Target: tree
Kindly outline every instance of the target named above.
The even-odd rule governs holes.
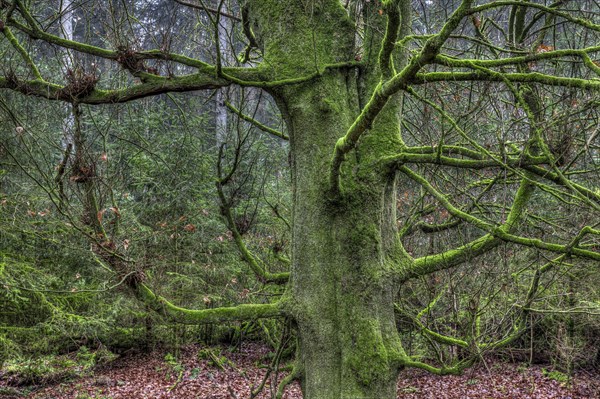
[[[223,190],[232,175],[219,167],[217,186],[224,217],[245,260],[263,282],[287,284],[285,293],[279,302],[200,310],[185,310],[154,294],[141,269],[131,267],[122,251],[95,219],[94,198],[88,197],[88,234],[102,258],[123,276],[139,298],[159,312],[186,323],[207,323],[264,317],[286,317],[292,319],[299,335],[298,364],[287,380],[300,377],[305,398],[394,398],[396,377],[404,367],[419,367],[442,374],[461,371],[482,349],[498,347],[520,336],[543,275],[569,258],[599,261],[597,222],[599,203],[596,133],[584,136],[577,156],[570,155],[569,135],[549,136],[548,114],[552,105],[569,93],[584,104],[576,112],[594,112],[597,102],[593,95],[600,87],[600,68],[592,58],[596,51],[598,4],[585,0],[573,11],[569,1],[449,1],[445,8],[432,2],[309,0],[246,1],[228,5],[176,0],[205,14],[214,34],[214,63],[205,62],[189,46],[177,54],[168,45],[138,48],[134,37],[127,40],[114,27],[116,39],[103,45],[71,41],[45,28],[37,16],[43,3],[3,0],[0,28],[22,63],[0,77],[0,88],[73,104],[77,132],[81,106],[122,103],[165,93],[240,87],[260,88],[272,96],[285,122],[287,135],[269,128],[232,106],[244,119],[280,137],[289,137],[293,196],[291,262],[290,273],[272,273],[246,248]],[[442,335],[419,325],[432,339],[460,346],[472,354],[455,366],[437,368],[408,357],[396,329],[395,303],[398,290],[407,281],[466,263],[504,243],[516,244],[556,256],[538,268],[508,334],[496,340],[485,340],[476,333],[462,339]],[[131,78],[105,87],[89,66],[71,70],[62,82],[51,81],[38,66],[39,59],[24,42],[28,39],[64,48],[120,66]],[[521,227],[532,212],[532,199],[545,194],[557,201],[549,204],[568,203],[585,211],[582,224],[551,241]],[[409,254],[402,240],[415,226],[440,232],[457,227],[472,237],[438,253]],[[493,96],[504,107],[489,125],[466,123],[448,111],[466,95],[475,104]],[[219,36],[223,19],[236,24],[247,45],[237,65],[226,65],[222,56],[224,42]],[[429,122],[442,129],[429,143],[422,143],[423,136],[407,134],[415,101],[425,105]],[[428,203],[398,227],[397,195],[417,194]],[[472,171],[464,187],[457,187],[441,170]],[[442,215],[442,223],[416,223],[434,209]],[[558,120],[575,120],[572,112],[556,106]],[[78,178],[87,181],[94,173],[82,163]],[[502,185],[503,200],[493,190]]]

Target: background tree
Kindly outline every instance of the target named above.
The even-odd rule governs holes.
[[[152,290],[152,277],[141,258],[128,255],[130,241],[105,224],[105,209],[112,209],[115,226],[123,216],[113,196],[111,207],[104,207],[98,169],[83,152],[75,154],[69,178],[80,196],[82,217],[69,216],[72,223],[91,240],[93,253],[120,277],[146,305],[166,316],[191,324],[272,317],[289,317],[297,331],[299,353],[295,369],[281,385],[300,377],[306,398],[394,397],[397,373],[405,367],[419,367],[438,373],[458,372],[487,350],[508,344],[520,336],[540,293],[549,288],[554,275],[577,259],[579,267],[600,261],[597,220],[599,204],[596,134],[586,129],[596,117],[599,66],[595,63],[598,5],[589,0],[571,10],[569,1],[451,1],[446,3],[395,1],[247,1],[236,4],[193,2],[191,8],[172,8],[173,31],[144,35],[155,40],[138,40],[148,26],[142,18],[146,4],[136,2],[107,11],[102,32],[75,42],[57,34],[44,2],[2,1],[1,27],[15,60],[0,79],[0,88],[73,104],[76,134],[87,147],[85,119],[94,115],[84,106],[127,102],[172,92],[251,87],[264,90],[272,97],[285,123],[285,133],[269,127],[244,112],[244,106],[228,104],[233,114],[280,139],[289,137],[292,185],[291,262],[289,273],[271,267],[249,250],[243,239],[245,221],[235,211],[245,168],[255,166],[243,129],[232,128],[235,146],[219,145],[216,187],[222,216],[244,260],[262,282],[286,285],[278,301],[192,310],[183,309]],[[436,303],[446,290],[436,291],[411,320],[430,340],[462,349],[451,364],[435,367],[416,360],[407,354],[397,330],[396,312],[412,282],[430,275],[435,286],[438,275],[465,263],[478,272],[475,258],[500,248],[532,258],[529,266],[512,275],[506,266],[500,275],[518,280],[508,302],[514,304],[505,320],[486,319],[481,311],[494,307],[504,285],[496,279],[484,285],[471,300],[455,299],[452,333],[461,334],[460,338],[436,332],[423,322],[425,315],[436,314]],[[87,57],[61,80],[51,81],[40,60],[58,46],[83,54]],[[209,54],[196,51],[194,35],[181,35],[193,15],[202,15],[192,31],[205,36],[208,25],[214,49]],[[240,59],[228,59],[220,32],[236,32],[247,45]],[[567,207],[578,217],[567,227],[552,219]],[[60,204],[60,184],[49,185],[41,181],[52,201]],[[239,40],[230,39],[231,53],[239,53]],[[229,164],[222,159],[230,149],[234,153]],[[450,294],[460,294],[449,280]],[[460,317],[458,309],[467,305],[467,313]],[[434,233],[426,246],[426,233]]]

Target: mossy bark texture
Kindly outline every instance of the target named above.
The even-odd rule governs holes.
[[[284,115],[290,136],[293,183],[293,259],[286,311],[296,320],[300,341],[300,363],[304,373],[301,380],[305,399],[374,398],[395,398],[396,379],[405,355],[396,332],[393,307],[394,285],[390,274],[391,262],[402,262],[402,253],[396,240],[395,219],[395,177],[378,161],[388,151],[398,150],[401,144],[398,130],[397,103],[390,102],[374,122],[370,132],[348,156],[342,167],[339,193],[332,194],[329,175],[335,144],[349,129],[359,114],[361,96],[370,96],[379,80],[351,69],[338,69],[326,72],[312,82],[279,88],[271,92]],[[354,57],[355,28],[338,1],[251,1],[248,6],[256,36],[265,53],[265,64],[271,66],[276,78],[311,73],[321,65],[343,62]]]

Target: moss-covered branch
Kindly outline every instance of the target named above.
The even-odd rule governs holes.
[[[464,370],[472,365],[473,365],[474,361],[472,360],[468,362],[460,362],[453,366],[449,367],[445,366],[441,367],[436,367],[426,363],[414,360],[407,356],[401,360],[401,363],[404,367],[417,368],[425,370],[433,374],[440,375],[459,375]]]
[[[39,26],[38,22],[34,19],[29,10],[23,3],[21,0],[15,0],[18,12],[22,15],[28,25],[21,24],[13,18],[7,19],[7,24],[16,28],[34,39],[40,39],[50,43],[59,45],[62,47],[72,49],[84,53],[98,56],[103,58],[116,59],[117,55],[118,55],[116,51],[106,50],[99,47],[77,42],[44,32]]]
[[[414,154],[402,152],[396,155],[383,158],[381,161],[392,166],[397,166],[405,164],[433,164],[458,168],[481,169],[499,166],[497,159],[469,159],[452,157],[436,154]],[[508,166],[514,168],[529,165],[533,165],[548,164],[547,157],[538,156],[540,157],[512,157],[502,160],[503,166]]]
[[[586,196],[581,194],[573,185],[571,181],[566,177],[558,167],[555,157],[550,150],[548,145],[543,138],[542,132],[538,125],[539,123],[539,105],[536,100],[532,95],[530,89],[526,90],[522,93],[512,82],[504,78],[504,74],[482,67],[476,67],[485,73],[499,78],[503,81],[513,94],[517,103],[522,107],[532,124],[532,130],[531,145],[535,148],[547,159],[551,167],[561,184],[568,188],[583,201],[596,210],[600,210],[600,205],[591,200]]]
[[[242,30],[244,34],[248,41],[248,43],[245,48],[243,55],[240,60],[240,64],[244,64],[250,61],[250,57],[252,49],[259,47],[254,34],[251,27],[249,15],[249,11],[247,5],[243,5],[241,10],[241,14]]]
[[[386,29],[379,56],[379,62],[383,77],[388,78],[392,76],[394,72],[392,56],[401,22],[401,18],[398,0],[383,0],[382,5],[383,9],[386,11],[387,19]]]
[[[497,246],[503,241],[492,233],[483,236],[457,248],[433,255],[429,255],[415,259],[411,267],[402,274],[400,280],[403,281],[416,277],[429,274],[455,266],[475,257],[485,253]],[[513,204],[504,224],[497,229],[508,232],[513,231],[524,213],[526,205],[531,197],[533,190],[533,184],[529,180],[523,179],[514,199]]]
[[[289,279],[289,272],[275,273],[271,273],[265,268],[260,259],[253,255],[249,249],[245,245],[243,238],[236,225],[232,212],[230,204],[226,199],[223,187],[231,178],[238,164],[236,155],[236,159],[235,166],[227,176],[223,177],[220,159],[222,155],[222,150],[219,155],[219,160],[217,166],[218,179],[216,183],[217,192],[219,197],[221,213],[224,217],[227,225],[231,232],[235,243],[239,251],[243,258],[260,281],[267,283],[270,282],[280,284],[285,284]]]
[[[400,282],[404,282],[410,279],[429,274],[456,266],[474,258],[481,254],[485,253],[499,245],[502,241],[489,233],[468,243],[453,249],[438,254],[428,255],[415,259],[412,265],[407,269],[402,271],[399,280]]]
[[[469,158],[474,159],[481,160],[485,158],[485,154],[475,150],[473,150],[463,146],[453,145],[449,145],[443,144],[440,149],[440,146],[421,146],[407,147],[402,150],[403,153],[412,154],[435,154],[456,155],[460,155]]]
[[[416,317],[413,317],[405,312],[403,312],[400,306],[396,305],[395,306],[396,311],[403,313],[406,316],[410,317],[412,321],[422,334],[425,334],[431,338],[435,341],[447,345],[454,345],[466,348],[470,345],[464,340],[459,339],[441,334],[434,331],[426,327],[420,320],[426,313],[429,313],[436,304],[443,294],[445,290],[440,290],[439,294],[431,301],[429,303],[423,310],[418,313]]]
[[[277,389],[275,399],[282,399],[285,389],[291,383],[296,380],[300,380],[303,374],[303,370],[299,360],[295,361],[291,372],[285,377],[281,381]]]
[[[495,230],[494,234],[502,240],[522,245],[558,253],[573,255],[593,260],[600,261],[600,253],[593,251],[569,245],[558,244],[546,242],[539,239],[529,238],[508,233],[501,231]]]
[[[334,196],[339,194],[340,189],[339,184],[340,168],[346,154],[355,147],[359,139],[372,125],[375,119],[391,97],[401,90],[406,89],[410,81],[412,81],[423,66],[431,62],[439,52],[441,48],[451,34],[458,26],[474,0],[463,0],[460,5],[451,15],[438,34],[434,35],[427,40],[418,55],[414,56],[402,70],[387,81],[381,81],[374,90],[369,100],[344,136],[339,139],[336,143],[331,163],[330,178],[330,187]]]
[[[460,218],[485,231],[493,230],[495,226],[459,209],[452,204],[448,198],[433,187],[429,181],[406,166],[402,166],[398,169],[412,180],[421,185],[426,191],[440,202],[449,213],[456,217]]]
[[[600,90],[600,79],[583,79],[549,75],[537,72],[529,73],[502,73],[503,77],[510,82],[521,83],[538,83],[550,86],[556,86],[577,88],[587,90]],[[492,76],[483,72],[433,72],[419,73],[408,83],[413,84],[422,84],[438,82],[467,81],[476,81],[505,82],[500,76]]]
[[[475,361],[485,351],[497,349],[507,345],[519,338],[526,328],[526,321],[530,311],[530,307],[534,300],[540,286],[540,279],[543,274],[546,273],[556,266],[562,264],[567,255],[563,254],[538,268],[533,278],[523,303],[518,306],[517,317],[513,323],[508,333],[502,338],[492,342],[482,343],[477,342],[477,336],[471,338],[471,340],[465,340],[440,334],[426,327],[419,319],[434,306],[441,296],[441,293],[436,297],[415,317],[411,317],[412,322],[418,327],[420,332],[440,344],[458,346],[471,351],[470,355],[462,361],[469,363]],[[578,244],[585,235],[591,232],[588,227],[582,229],[578,235],[573,239],[569,245],[573,247]],[[464,369],[464,363],[460,363],[450,368]],[[430,370],[431,366],[421,364],[414,367],[424,368]],[[399,306],[395,305],[398,311],[402,311]],[[434,372],[439,372],[439,369],[433,368]]]
[[[457,208],[449,201],[447,197],[434,188],[427,180],[405,166],[401,166],[400,171],[419,184],[430,194],[438,200],[448,211],[452,215],[460,218],[487,232],[491,236],[495,237],[501,240],[535,248],[546,250],[557,253],[561,253],[574,255],[594,260],[600,260],[600,253],[568,245],[552,243],[547,242],[534,238],[529,238],[520,236],[510,233],[512,228],[519,218],[519,214],[511,212],[508,217],[506,223],[500,226],[493,225]],[[526,193],[532,189],[523,185],[529,182],[523,181],[519,190],[524,190],[523,194],[517,193],[513,209],[521,209],[524,204],[516,199],[521,195],[523,202],[527,197]],[[444,261],[443,257],[435,258],[431,266],[435,268],[440,263]],[[463,247],[466,251],[470,251],[469,247]],[[484,237],[477,239],[481,241]]]
[[[600,76],[600,67],[590,58],[589,54],[585,53],[580,55],[585,65],[596,74]]]
[[[501,58],[491,60],[469,59],[459,59],[440,54],[435,58],[434,62],[438,64],[450,67],[472,68],[476,65],[477,66],[489,68],[516,65],[525,65],[531,62],[546,60],[551,60],[566,57],[589,57],[589,53],[600,52],[600,46],[593,46],[581,49],[569,49],[555,50],[543,52],[539,52],[522,56]]]
[[[213,14],[219,14],[219,15],[233,20],[239,22],[243,20],[236,15],[222,11],[223,10],[216,9],[199,4],[186,1],[182,0],[175,0],[175,2],[180,4],[186,6],[200,10]]]
[[[531,172],[523,174],[521,184],[510,213],[505,223],[499,226],[485,225],[482,221],[455,207],[447,208],[450,202],[446,197],[436,191],[427,180],[415,174],[407,168],[404,168],[405,173],[412,174],[411,178],[421,184],[429,193],[433,195],[456,217],[474,224],[489,233],[459,248],[439,254],[416,259],[411,270],[406,273],[404,279],[429,273],[453,266],[485,252],[504,241],[509,241],[531,246],[570,254],[576,245],[561,245],[543,242],[539,240],[517,236],[511,233],[524,210],[525,205],[532,193],[535,181]],[[495,80],[504,82],[512,91],[518,104],[523,107],[532,124],[532,135],[530,142],[536,147],[544,149],[540,131],[536,124],[538,113],[533,107],[532,101],[527,101],[516,88],[509,76],[525,81],[530,80],[531,75],[543,76],[554,83],[564,83],[564,79],[571,83],[571,78],[563,78],[529,73],[528,69],[521,69],[523,73],[509,74],[492,71],[487,68],[493,66],[501,67],[509,64],[522,65],[533,60],[548,58],[547,59],[572,55],[589,58],[587,52],[598,51],[600,48],[592,47],[586,49],[558,51],[528,56],[497,60],[482,61],[481,66],[478,60],[458,60],[439,55],[436,60],[448,66],[473,68]],[[493,156],[467,136],[460,128],[453,119],[448,117],[444,111],[430,101],[423,99],[446,117],[463,137],[481,151],[481,155],[464,153],[470,160],[464,164],[471,164],[475,167],[484,156],[488,156],[503,167],[511,169],[521,165],[511,162],[509,157],[501,157]],[[554,167],[554,180],[580,194],[580,186],[574,186],[571,181],[565,182],[566,177]],[[538,158],[553,166],[552,157],[546,147],[542,157],[527,155],[533,159]],[[519,36],[524,21],[516,21],[511,26],[511,34]],[[446,164],[457,167],[464,159],[458,162],[440,159],[442,154],[438,152],[439,164]],[[576,79],[575,84],[589,85],[587,81]],[[591,252],[584,255],[593,258],[599,254]],[[539,172],[543,168],[533,165],[530,167]],[[590,192],[584,198],[588,200]],[[512,18],[518,17],[515,13]],[[414,95],[419,96],[409,89]],[[527,167],[526,162],[522,166]]]
[[[414,221],[415,216],[419,218],[419,213],[415,213],[411,219],[413,219],[409,225],[402,228],[403,235],[401,237],[411,232],[416,228],[420,229],[423,233],[435,233],[445,231],[458,226],[464,222],[463,220],[457,218],[453,218],[445,222],[433,224],[420,220],[417,222]],[[466,211],[469,212],[475,208],[480,200],[497,184],[501,177],[497,176],[497,177],[486,182],[486,187],[481,191],[477,197],[473,199],[470,206]],[[479,184],[481,182],[474,182],[471,186]]]
[[[22,24],[15,20],[9,20],[9,24],[34,39],[41,40],[58,46],[94,56],[119,62],[123,62],[126,55],[133,63],[145,60],[154,60],[169,61],[190,67],[197,68],[199,73],[203,73],[214,77],[216,74],[216,67],[200,60],[180,54],[168,52],[162,49],[156,49],[140,51],[134,51],[127,48],[127,55],[123,51],[106,49],[80,42],[63,38],[59,36],[48,33],[44,31],[36,25],[30,26]],[[222,69],[226,74],[235,78],[241,81],[257,81],[256,84],[264,84],[265,77],[261,68],[248,68],[230,67]],[[36,23],[33,20],[30,24]]]
[[[240,233],[235,224],[231,210],[225,198],[222,186],[219,181],[216,186],[221,203],[221,212],[225,217],[228,227],[232,233],[235,243],[239,251],[243,258],[257,277],[259,279],[263,282],[271,282],[281,284],[285,284],[289,278],[289,273],[285,272],[279,273],[270,273],[250,251],[246,246]]]
[[[2,28],[0,30],[13,46],[21,56],[28,66],[37,80],[43,81],[43,79],[38,68],[27,51],[19,42],[12,32],[10,28],[3,23],[1,23]]]
[[[506,169],[512,169],[504,162],[503,157],[492,153],[487,149],[472,138],[463,130],[455,119],[439,105],[432,101],[419,95],[411,86],[406,91],[424,103],[430,106],[438,112],[443,118],[449,122],[454,129],[458,132],[460,136],[470,144],[483,155],[492,160],[498,165]],[[443,147],[438,147],[438,152],[443,150]],[[473,158],[473,156],[466,154],[468,157]],[[474,158],[475,159],[485,159],[480,157]],[[465,153],[465,149],[460,151]],[[441,156],[440,152],[436,155]]]
[[[357,67],[360,63],[353,61],[342,62],[324,65],[314,72],[308,75],[274,80],[269,78],[268,67],[243,68],[214,66],[194,58],[158,49],[143,51],[135,51],[131,49],[113,50],[63,38],[44,31],[30,13],[28,9],[20,0],[16,0],[17,9],[23,17],[26,24],[20,22],[13,18],[8,19],[7,24],[35,39],[41,40],[65,48],[118,62],[135,75],[143,79],[159,78],[143,70],[131,70],[130,65],[138,65],[145,60],[151,59],[174,62],[199,69],[197,75],[205,75],[203,79],[213,78],[217,86],[222,88],[224,81],[228,84],[234,83],[241,86],[265,88],[271,88],[302,83],[316,79],[331,70]],[[181,89],[176,91],[187,91],[200,90],[191,86],[188,90]],[[127,101],[132,98],[126,98],[121,101]]]
[[[549,170],[541,166],[537,165],[525,165],[524,169],[540,177],[553,182],[559,185],[564,186],[564,180],[556,173],[552,170]],[[575,182],[570,180],[570,188],[575,190],[583,196],[600,204],[600,193],[595,191]]]
[[[220,323],[231,321],[250,320],[283,316],[284,314],[280,303],[266,304],[247,304],[230,307],[225,307],[197,310],[192,310],[179,307],[173,304],[166,299],[155,294],[147,285],[140,283],[135,289],[137,298],[139,299],[150,308],[163,316],[169,318],[178,323],[195,325],[199,324]]]
[[[243,87],[252,87],[268,89],[278,88],[284,86],[296,85],[312,81],[326,74],[331,71],[349,69],[357,67],[361,65],[361,63],[356,61],[346,61],[337,63],[327,64],[319,67],[317,71],[306,75],[273,80],[269,80],[265,78],[262,80],[249,80],[242,78],[230,73],[230,68],[223,68],[221,75],[224,79]],[[266,67],[264,68],[256,68],[256,70],[261,72],[261,78],[267,71]]]
[[[142,83],[118,89],[99,89],[91,87],[88,91],[77,94],[77,102],[88,104],[108,104],[124,102],[170,92],[184,92],[207,89],[213,89],[230,85],[228,81],[203,74],[196,74],[177,77],[161,77],[148,74],[147,79]],[[68,86],[37,80],[22,80],[13,76],[9,77],[0,77],[0,89],[10,89],[28,95],[40,97],[52,100],[57,100],[69,102],[73,101],[73,94]]]
[[[30,13],[27,7],[20,0],[16,0],[17,8],[27,23],[27,25],[21,23],[13,18],[8,20],[7,24],[26,34],[33,39],[42,40],[46,42],[83,53],[115,61],[123,62],[122,61],[124,55],[122,50],[112,50],[64,38],[44,31]],[[157,49],[137,52],[127,48],[127,56],[137,61],[152,59],[176,62],[183,65],[198,68],[199,72],[215,75],[215,67],[200,60],[178,54]],[[227,68],[227,73],[236,77],[249,80],[258,78],[263,75],[259,72],[257,68]]]
[[[564,11],[558,10],[551,5],[549,7],[542,4],[531,2],[526,2],[519,0],[499,0],[473,7],[468,11],[468,15],[480,13],[490,9],[511,6],[534,8],[576,24],[595,31],[600,31],[600,24],[593,23],[592,21],[585,19],[576,17]]]

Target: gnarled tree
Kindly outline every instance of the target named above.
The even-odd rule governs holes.
[[[234,2],[178,1],[181,11],[206,13],[215,34],[212,62],[189,46],[186,53],[171,52],[168,46],[139,48],[115,39],[109,46],[70,40],[45,27],[35,14],[47,2],[4,0],[0,2],[0,30],[22,62],[16,69],[3,68],[0,88],[73,104],[77,118],[79,106],[121,103],[164,93],[209,90],[235,86],[262,89],[273,97],[285,122],[287,135],[268,127],[229,104],[229,109],[267,132],[289,140],[293,194],[291,264],[289,273],[270,273],[245,246],[222,189],[231,176],[220,170],[217,186],[224,217],[243,256],[262,281],[287,284],[284,296],[276,303],[198,310],[185,310],[154,294],[141,271],[134,271],[100,224],[89,222],[88,232],[99,254],[126,279],[139,298],[158,311],[186,323],[205,323],[286,315],[293,320],[299,334],[299,354],[294,376],[301,380],[305,398],[395,398],[397,374],[408,365],[440,373],[457,372],[470,361],[440,369],[411,359],[404,350],[396,326],[394,301],[400,286],[408,280],[458,266],[506,242],[557,254],[555,260],[539,268],[523,301],[519,321],[503,339],[487,341],[475,335],[462,339],[444,336],[419,325],[433,339],[468,349],[474,354],[509,342],[519,335],[542,275],[567,257],[600,261],[597,226],[586,222],[571,236],[550,241],[520,231],[520,225],[528,216],[533,196],[539,191],[584,208],[592,221],[600,209],[600,192],[588,182],[598,181],[597,168],[588,162],[598,159],[597,135],[589,135],[577,156],[568,155],[569,135],[547,136],[552,100],[567,93],[581,99],[585,113],[598,105],[594,95],[600,90],[600,68],[594,58],[598,50],[597,3],[568,1],[506,0],[456,0],[442,10],[435,3],[404,0],[249,0]],[[63,81],[53,81],[38,65],[41,57],[29,49],[39,44],[61,47],[120,67],[132,77],[126,84],[110,87],[84,68],[70,71]],[[414,257],[402,242],[416,228],[433,232],[466,227],[475,237],[443,252]],[[467,115],[453,116],[451,104],[466,96],[479,103],[495,96],[505,109],[498,118],[511,126],[481,125]],[[420,192],[433,208],[442,209],[447,219],[438,225],[418,219],[432,213],[423,207],[403,223],[397,223],[397,193]],[[236,65],[224,64],[221,20],[225,18],[245,36],[246,47]],[[454,187],[440,169],[472,171],[467,187]],[[427,142],[418,130],[433,121],[448,129]],[[504,197],[498,206],[486,208],[484,198],[498,186],[503,186]],[[429,115],[421,126],[411,127],[411,111],[423,104]],[[572,115],[565,111],[560,117],[567,121]]]

